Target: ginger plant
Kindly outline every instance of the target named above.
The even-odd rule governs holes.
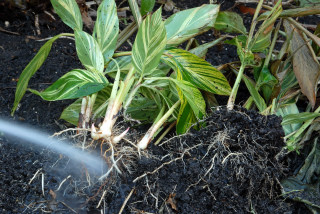
[[[17,86],[16,97],[12,113],[13,113],[25,92],[30,78],[41,66],[50,51],[53,42],[62,35],[75,37],[76,50],[79,59],[85,69],[76,69],[69,72],[43,91],[29,90],[46,100],[51,101],[66,99],[78,99],[65,109],[61,116],[66,121],[85,128],[91,124],[91,135],[94,140],[103,139],[115,144],[119,142],[127,133],[128,129],[119,135],[114,134],[113,128],[122,110],[125,119],[154,124],[137,145],[141,149],[145,149],[149,143],[166,124],[175,124],[178,135],[185,132],[191,127],[191,125],[206,114],[206,104],[201,91],[206,91],[221,95],[229,95],[231,90],[228,82],[222,73],[198,56],[177,47],[182,43],[212,28],[219,11],[219,5],[210,4],[176,13],[163,22],[160,8],[154,13],[149,12],[145,19],[138,23],[138,31],[131,52],[115,52],[116,48],[123,43],[125,36],[119,32],[119,23],[114,0],[103,0],[98,8],[97,17],[92,36],[83,30],[80,11],[75,0],[51,0],[53,7],[64,23],[74,29],[74,34],[62,34],[52,38],[40,49],[38,53],[22,72]],[[95,119],[104,115],[103,123],[97,129],[93,124]],[[140,10],[133,6],[135,14],[139,17]],[[113,79],[113,83],[109,82],[107,77]],[[129,32],[133,32],[134,27],[130,27]]]

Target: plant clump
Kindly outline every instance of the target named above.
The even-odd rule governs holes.
[[[285,160],[278,160],[277,156],[284,145],[283,138],[284,134],[281,128],[281,119],[276,116],[263,116],[255,112],[236,107],[234,111],[229,111],[224,106],[200,123],[205,123],[206,127],[198,131],[193,131],[181,136],[175,137],[167,141],[160,147],[152,146],[153,159],[141,158],[134,176],[135,192],[131,197],[128,206],[131,210],[160,213],[170,213],[174,212],[185,213],[210,213],[215,210],[220,213],[244,213],[248,212],[261,213],[282,213],[289,208],[287,204],[277,198],[280,193],[280,186],[278,181],[286,174]]]

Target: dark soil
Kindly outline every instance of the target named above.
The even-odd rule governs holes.
[[[165,213],[207,213],[211,212],[224,213],[246,213],[250,212],[261,213],[283,213],[292,210],[289,204],[284,203],[282,199],[276,197],[280,194],[280,188],[277,182],[285,175],[286,163],[282,160],[277,160],[276,156],[284,145],[282,138],[283,134],[279,118],[275,116],[262,116],[255,112],[237,108],[232,112],[228,112],[225,107],[216,111],[204,121],[207,126],[199,131],[194,131],[184,136],[174,138],[170,140],[161,147],[151,147],[152,158],[142,158],[139,162],[136,174],[132,177],[139,177],[135,183],[135,192],[131,198],[128,207],[134,210],[143,210],[148,212],[157,213],[161,210]]]
[[[242,109],[227,113],[223,107],[206,120],[207,127],[199,132],[193,132],[185,136],[171,140],[161,147],[151,146],[148,155],[142,154],[141,159],[133,158],[130,153],[124,153],[136,168],[133,172],[121,175],[111,174],[106,185],[92,183],[88,186],[85,173],[80,167],[76,168],[80,173],[73,172],[67,158],[53,152],[43,149],[0,135],[0,213],[41,213],[45,212],[64,213],[100,213],[101,208],[106,213],[118,213],[130,191],[134,189],[123,213],[141,212],[166,213],[246,213],[254,210],[257,213],[299,213],[301,208],[277,198],[280,194],[278,182],[288,172],[286,159],[277,160],[276,156],[283,146],[282,133],[279,118],[272,116],[265,117],[253,112],[248,112]],[[22,71],[44,43],[35,39],[44,39],[65,32],[72,31],[58,19],[54,20],[40,10],[26,10],[18,13],[16,9],[8,12],[3,6],[0,10],[0,27],[7,32],[0,31],[0,116],[36,126],[51,133],[65,128],[65,122],[58,119],[62,111],[71,101],[45,102],[35,95],[27,92],[14,116],[9,116],[13,105],[16,83]],[[66,39],[59,39],[54,44],[47,60],[30,81],[29,87],[38,90],[44,89],[68,71],[81,66],[76,56],[74,41]],[[237,60],[236,49],[231,46],[218,46],[208,50],[207,60],[214,65],[218,65]],[[184,9],[199,6],[209,1],[174,1],[179,9]],[[34,23],[34,11],[39,14],[41,35],[37,35]],[[213,40],[213,31],[198,37],[200,43]],[[243,87],[237,103],[244,102],[248,93]],[[222,1],[222,9],[227,10],[233,6],[233,1]],[[108,191],[102,204],[97,210],[96,207],[104,191]],[[73,177],[66,181],[61,190],[57,191],[60,184],[69,174]],[[42,173],[44,177],[44,196],[42,192]],[[226,99],[221,99],[220,105],[226,105]],[[5,26],[5,21],[9,21],[9,26]],[[139,176],[143,176],[135,182]]]

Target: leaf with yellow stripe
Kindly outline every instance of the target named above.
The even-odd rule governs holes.
[[[141,25],[139,29],[133,46],[132,55],[132,61],[135,68],[139,73],[143,76],[150,74],[158,65],[160,61],[161,56],[165,48],[166,44],[166,33],[164,25],[162,21],[161,12],[161,7],[152,16],[148,15]]]
[[[42,65],[46,59],[47,58],[52,46],[53,42],[57,40],[60,37],[64,35],[65,34],[59,34],[48,41],[43,45],[35,56],[28,64],[20,75],[15,94],[15,98],[14,103],[12,110],[11,115],[13,115],[26,91],[29,81],[31,78]]]
[[[180,99],[183,103],[184,99],[189,103],[189,104],[192,110],[197,118],[202,118],[203,114],[204,116],[206,112],[205,105],[206,107],[205,102],[200,91],[192,84],[189,82],[182,80],[174,79],[170,78],[170,80],[174,82],[176,85]]]
[[[94,27],[94,31],[93,34],[97,41],[104,57],[104,64],[105,64],[109,61],[113,54],[115,49],[119,31],[119,24],[116,5],[114,0],[104,0],[100,5],[97,12],[97,19]]]
[[[74,30],[75,29],[82,30],[83,26],[83,24],[81,14],[78,6],[75,0],[51,0],[52,5],[56,13],[57,13],[64,23],[70,27]]]
[[[40,96],[45,100],[49,101],[53,101],[67,99],[73,99],[86,96],[97,92],[101,90],[108,85],[108,81],[103,75],[99,73],[97,74],[93,72],[86,70],[80,69],[76,69],[71,71],[64,75],[45,90],[42,92],[30,89],[31,92],[36,94]]]
[[[184,97],[181,99],[181,103],[177,120],[176,129],[176,133],[178,134],[182,134],[188,131],[188,130],[193,124],[197,122],[197,119],[190,105]]]
[[[104,68],[104,61],[102,53],[98,44],[94,38],[92,36],[85,32],[76,30],[75,33],[75,37],[76,49],[78,57],[81,62],[86,69],[93,72],[97,72],[102,73]]]
[[[174,49],[167,50],[163,56],[164,61],[169,65],[177,72],[181,74],[183,80],[190,82],[198,88],[207,91],[217,94],[222,95],[229,95],[231,91],[231,88],[227,80],[224,75],[210,64],[201,58],[187,51],[181,49],[173,48]]]
[[[176,13],[168,18],[165,22],[165,26],[167,33],[167,40],[168,40],[167,44],[172,45],[176,45],[180,44],[189,39],[204,32],[205,32],[214,27],[215,21],[218,15],[219,10],[220,6],[216,4],[201,5],[203,6],[186,10]]]

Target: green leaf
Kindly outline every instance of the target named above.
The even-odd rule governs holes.
[[[42,46],[36,55],[28,64],[20,75],[15,94],[15,99],[13,107],[11,113],[11,115],[13,115],[27,89],[28,84],[30,79],[35,73],[42,65],[46,59],[47,58],[52,46],[53,42],[59,38],[60,37],[64,35],[65,34],[59,34],[48,41]]]
[[[201,58],[204,58],[206,56],[208,49],[216,45],[221,42],[221,41],[225,39],[225,37],[221,37],[217,39],[207,43],[201,45],[190,50],[188,51],[191,53]]]
[[[159,109],[153,100],[150,99],[146,97],[144,97],[138,94],[136,98],[132,101],[128,108],[127,107],[126,113],[130,115],[130,117],[136,120],[149,122],[152,123],[155,119],[159,113]]]
[[[75,39],[77,55],[78,55],[79,59],[85,68],[90,71],[94,72],[98,72],[102,73],[104,68],[104,61],[102,53],[98,44],[92,36],[85,32],[76,30],[75,33]]]
[[[178,91],[180,99],[181,100],[186,99],[194,113],[197,118],[200,119],[205,115],[206,111],[205,106],[206,108],[205,102],[200,91],[192,84],[188,82],[183,80],[173,79],[171,78],[170,80],[174,82],[176,84]]]
[[[256,87],[253,81],[249,79],[246,75],[243,74],[242,78],[244,81],[254,101],[260,112],[261,112],[267,108],[266,104],[264,100],[261,96],[256,88]]]
[[[244,35],[246,35],[247,32],[245,27],[243,23],[242,17],[236,13],[232,12],[224,11],[218,13],[218,18],[217,16],[216,21],[214,27],[215,29],[229,33],[240,33]]]
[[[106,70],[107,74],[111,73],[112,72],[117,72],[118,70],[118,65],[120,70],[129,70],[131,66],[132,57],[130,56],[122,56],[117,58],[116,57],[115,61],[113,60],[109,63]]]
[[[291,124],[302,123],[306,121],[311,119],[315,119],[315,118],[320,116],[320,113],[308,112],[302,112],[304,113],[293,114],[289,114],[284,116],[281,124],[282,126]]]
[[[276,115],[278,116],[285,117],[287,115],[299,114],[299,111],[295,103],[288,105],[286,105],[278,109],[277,110]],[[288,125],[282,125],[283,129],[285,133],[285,135],[288,135],[294,132],[299,129],[302,125],[302,123],[292,123]]]
[[[269,33],[269,34],[265,36],[263,35],[259,36],[251,49],[252,52],[262,52],[271,45],[271,33]],[[238,36],[230,40],[226,40],[225,43],[228,44],[234,45],[238,47],[239,43],[243,48],[246,44],[247,40],[247,36],[241,35]],[[239,58],[240,56],[238,52]],[[238,41],[238,45],[237,43]]]
[[[141,7],[140,12],[141,10],[141,15],[143,16],[152,11],[153,9],[155,4],[155,0],[141,0]]]
[[[294,88],[294,87],[298,85],[298,82],[292,69],[290,69],[286,74],[284,77],[284,78],[281,83],[281,90],[278,96],[278,99],[281,99],[289,90]]]
[[[142,23],[139,29],[133,46],[132,55],[132,61],[135,68],[142,76],[149,74],[157,67],[160,61],[161,56],[165,48],[166,42],[166,33],[164,25],[162,21],[161,12],[161,7],[152,15],[147,16],[145,20]]]
[[[49,101],[53,101],[67,99],[73,99],[86,96],[97,92],[104,88],[108,83],[107,79],[101,74],[96,74],[90,71],[80,69],[76,69],[71,71],[64,75],[44,91],[43,92],[39,92],[35,90],[29,90],[32,92],[40,96],[45,100]]]
[[[114,0],[104,0],[100,5],[97,12],[97,19],[94,27],[94,31],[93,34],[96,39],[96,40],[99,45],[101,50],[104,57],[104,64],[111,60],[110,59],[114,53],[118,37],[119,29],[119,24],[116,5]]]
[[[222,95],[229,95],[231,91],[231,88],[228,82],[222,73],[215,68],[210,64],[201,58],[185,50],[179,49],[174,48],[166,51],[163,58],[176,72],[180,72],[182,76],[182,79],[191,83],[197,87],[197,88],[217,94]]]
[[[176,126],[176,130],[177,134],[182,134],[188,131],[188,130],[197,120],[196,116],[194,114],[190,105],[185,98],[184,98],[181,103],[178,117]]]
[[[139,27],[140,27],[142,21],[142,17],[140,12],[138,4],[136,0],[128,0],[131,11],[135,20]]]
[[[104,116],[105,113],[107,108],[107,105],[105,105],[111,93],[111,84],[99,91],[94,104],[93,109],[94,114],[96,114],[96,117],[100,117]],[[60,119],[62,119],[76,126],[78,125],[79,118],[79,114],[81,110],[82,101],[81,97],[74,102],[66,108],[63,111],[60,117]],[[95,112],[99,109],[100,109],[99,113]]]
[[[203,6],[190,9],[186,10],[176,13],[170,17],[165,21],[165,26],[166,28],[168,41],[167,44],[172,45],[176,45],[180,44],[189,39],[195,36],[207,31],[213,27],[217,16],[219,11],[220,5],[208,4]]]
[[[66,25],[67,25],[74,30],[76,30],[74,29],[82,30],[83,26],[82,17],[78,6],[75,0],[51,0],[52,5],[55,11]]]
[[[268,68],[269,67],[263,67],[261,70],[257,83],[257,88],[262,90],[265,100],[268,102],[272,94],[274,88],[278,82],[278,81],[271,73]]]
[[[266,49],[270,47],[271,43],[271,32],[266,35],[260,34],[257,38],[251,50],[253,52],[262,52],[266,50]]]
[[[59,119],[62,119],[76,126],[78,125],[79,118],[79,114],[81,109],[82,103],[82,98],[80,98],[78,99],[66,108],[63,111]]]

